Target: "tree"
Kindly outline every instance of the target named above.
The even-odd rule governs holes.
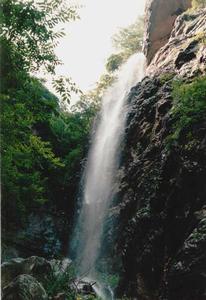
[[[117,54],[113,54],[107,59],[106,68],[108,72],[112,72],[116,71],[125,60],[125,58],[123,54],[124,53],[119,53]]]
[[[135,52],[140,51],[142,50],[143,42],[144,22],[144,21],[143,17],[140,17],[132,24],[125,28],[121,28],[118,33],[113,36],[113,44],[116,49],[123,52],[128,55],[134,54]]]
[[[109,57],[107,61],[106,68],[108,72],[113,72],[117,70],[130,56],[137,52],[142,50],[143,42],[144,25],[144,21],[143,17],[140,17],[132,24],[125,28],[121,28],[118,33],[115,34],[112,39],[114,48],[116,49],[117,53],[113,54]]]
[[[25,77],[31,72],[33,73],[41,69],[55,76],[55,69],[61,62],[57,57],[54,50],[60,39],[65,34],[63,30],[59,30],[60,24],[75,20],[78,16],[75,8],[67,4],[67,1],[49,0],[44,1],[26,0],[2,0],[0,9],[1,13],[0,17],[2,26],[1,31],[0,38],[2,46],[2,59],[1,74],[4,79],[2,83],[2,89],[3,91],[9,88],[15,88],[21,83],[21,79],[25,82]],[[58,79],[54,78],[53,82],[56,89],[62,95],[64,100],[70,100],[71,92],[79,91],[69,78],[63,81],[62,78]]]
[[[81,160],[85,152],[85,146],[88,134],[87,117],[83,110],[81,114],[64,114],[59,105],[59,99],[46,89],[43,82],[31,75],[42,69],[54,76],[56,67],[60,62],[56,56],[54,50],[55,46],[64,33],[58,30],[60,24],[77,18],[76,10],[70,6],[66,5],[67,1],[48,0],[44,1],[26,0],[1,0],[1,18],[2,28],[0,38],[2,43],[1,60],[2,83],[0,96],[1,100],[1,121],[2,129],[1,133],[2,153],[2,218],[4,230],[23,226],[29,214],[39,209],[47,202],[49,206],[54,205],[58,206],[57,198],[63,190],[62,199],[68,198],[68,188],[77,189],[78,185],[77,179],[81,169]],[[69,98],[72,91],[76,91],[76,84],[71,84],[71,80],[60,77],[55,82],[55,86],[64,99]],[[62,122],[64,131],[56,129]]]

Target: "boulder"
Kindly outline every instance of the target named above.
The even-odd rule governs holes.
[[[3,289],[3,295],[2,300],[47,300],[48,298],[47,294],[42,285],[33,277],[29,275],[24,274],[18,276],[8,285]]]
[[[10,283],[13,279],[19,275],[24,274],[32,275],[40,281],[51,271],[51,264],[45,259],[41,257],[35,256],[33,256],[26,259],[20,258],[11,259],[10,261],[6,262],[3,263],[1,267],[2,277],[2,287]]]

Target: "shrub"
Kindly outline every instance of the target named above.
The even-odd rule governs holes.
[[[74,300],[76,299],[75,295],[76,293],[70,286],[74,279],[74,270],[73,266],[69,265],[65,270],[60,270],[58,265],[56,265],[52,267],[52,271],[47,277],[43,284],[44,287],[49,297],[53,297],[57,295],[59,293],[63,293],[67,296],[67,300]]]
[[[170,145],[173,142],[178,140],[181,133],[183,129],[192,129],[193,126],[204,119],[206,115],[206,77],[201,77],[196,79],[190,83],[183,83],[180,81],[175,81],[173,84],[173,90],[172,94],[173,98],[173,105],[171,113],[174,121],[173,128],[172,127],[173,133],[168,137],[167,141]]]
[[[174,73],[166,73],[162,74],[159,78],[161,86],[162,85],[167,82],[173,79],[175,75]]]

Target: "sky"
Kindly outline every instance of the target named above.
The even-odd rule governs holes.
[[[57,74],[72,77],[73,81],[79,86],[81,90],[85,92],[91,89],[104,71],[104,68],[106,60],[113,51],[112,46],[111,38],[114,33],[118,32],[118,28],[127,26],[135,21],[138,16],[144,13],[145,0],[77,0],[77,2],[83,6],[79,11],[80,19],[65,26],[66,36],[61,41],[56,50],[57,55],[62,61],[64,65],[57,67]]]

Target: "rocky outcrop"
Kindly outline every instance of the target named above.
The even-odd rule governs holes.
[[[165,46],[160,49],[156,54],[151,63],[147,69],[147,75],[153,76],[156,75],[156,76],[165,73],[173,73],[177,74],[181,77],[190,77],[200,75],[205,73],[206,67],[206,8],[201,10],[182,14],[177,18],[172,31],[169,39]]]
[[[75,274],[73,268],[72,262],[67,258],[60,260],[55,259],[49,260],[37,256],[33,256],[25,259],[21,258],[12,259],[2,264],[1,269],[2,300],[47,300],[45,299],[57,300],[76,299],[78,295],[82,299],[96,299],[96,293],[94,288],[95,282],[91,282],[80,279],[75,279]]]
[[[26,259],[20,258],[15,258],[3,263],[1,267],[2,276],[1,277],[1,281],[2,287],[5,287],[5,285],[9,284],[14,278],[22,274],[32,275],[33,276],[40,281],[44,279],[45,276],[51,272],[52,268],[51,263],[49,262],[45,259],[41,257],[35,256],[33,256]]]
[[[119,215],[119,225],[116,229],[118,238],[115,245],[116,257],[120,253],[122,264],[120,274],[121,279],[117,292],[118,296],[126,296],[132,299],[145,300],[206,300],[206,216],[205,212],[206,206],[206,102],[206,90],[205,47],[203,38],[206,32],[205,23],[205,10],[196,12],[186,13],[178,17],[170,39],[167,45],[160,49],[148,69],[150,76],[145,79],[131,90],[129,97],[130,108],[126,130],[126,139],[123,151],[122,163],[118,178],[120,182],[117,205],[112,210]],[[196,107],[201,98],[201,109]],[[192,101],[193,105],[188,106],[188,101]],[[178,106],[179,114],[174,113]],[[177,91],[181,92],[177,98]]]
[[[159,78],[146,78],[132,90],[130,97],[131,108],[128,122],[122,167],[120,171],[120,191],[118,196],[121,200],[118,206],[120,221],[118,247],[117,253],[121,252],[123,267],[122,281],[119,288],[120,295],[124,294],[132,299],[136,297],[140,300],[151,299],[188,300],[205,299],[206,285],[205,267],[206,263],[206,232],[205,221],[206,189],[205,185],[206,171],[206,119],[204,118],[192,128],[184,129],[181,133],[181,137],[167,150],[168,142],[174,121],[171,114],[172,104],[172,79],[166,81]],[[185,137],[190,135],[189,140]]]
[[[148,0],[146,7],[146,13],[145,22],[146,26],[144,48],[144,52],[146,56],[148,63],[150,63],[155,54],[160,48],[166,44],[170,36],[171,31],[172,31],[175,20],[182,12],[188,9],[191,5],[191,0]]]
[[[4,288],[2,300],[46,300],[49,298],[48,297],[42,285],[33,277],[29,275],[21,275],[17,277],[16,277],[14,281]]]

